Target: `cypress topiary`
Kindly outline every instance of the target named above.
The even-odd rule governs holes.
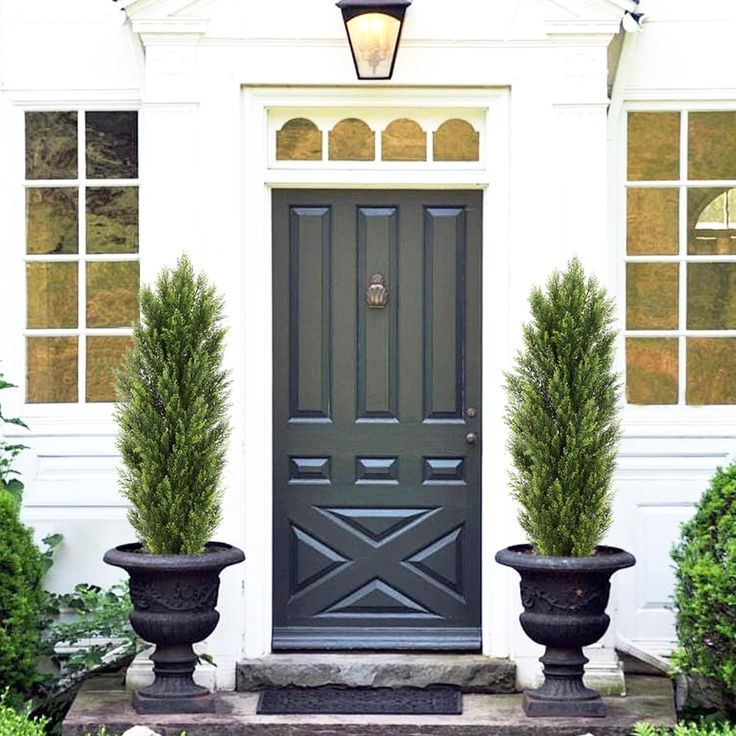
[[[227,418],[229,389],[227,373],[222,369],[225,329],[222,325],[224,303],[204,275],[195,275],[188,257],[182,256],[174,270],[163,269],[153,289],[144,286],[141,292],[141,320],[134,330],[134,344],[118,377],[119,402],[116,409],[119,431],[118,444],[124,467],[121,473],[122,492],[131,503],[129,518],[145,551],[154,554],[199,554],[220,522],[221,479],[229,433]]]
[[[593,554],[611,524],[611,485],[620,434],[618,377],[613,368],[615,333],[614,326],[614,305],[594,277],[587,278],[579,261],[575,257],[564,273],[556,272],[549,278],[545,292],[536,287],[530,294],[531,321],[523,327],[523,349],[517,354],[514,370],[506,375],[508,402],[505,419],[510,429],[509,447],[515,468],[511,478],[512,494],[521,506],[519,519],[536,553],[545,556],[585,556]]]
[[[675,597],[676,623],[679,645],[674,662],[687,674],[702,676],[718,690],[724,708],[732,715],[736,715],[736,461],[727,467],[718,469],[702,497],[692,518],[682,526],[680,540],[673,550],[672,557],[675,563]]]
[[[37,681],[37,670],[42,624],[42,610],[45,600],[41,582],[44,571],[41,553],[34,543],[31,530],[22,523],[19,517],[19,505],[17,500],[9,491],[0,489],[0,582],[0,687],[8,689],[7,699],[9,704],[16,705],[29,697],[33,686]]]

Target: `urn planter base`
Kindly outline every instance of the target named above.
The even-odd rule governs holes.
[[[544,666],[544,683],[540,688],[525,691],[523,697],[523,708],[526,715],[532,717],[606,717],[607,711],[602,699],[596,691],[585,686],[583,682],[584,666],[589,660],[583,655],[581,647],[564,648],[558,647],[548,647],[544,656],[539,659]]]
[[[214,713],[216,709],[216,699],[207,688],[197,685],[193,679],[197,658],[190,644],[162,647],[158,646],[150,658],[154,664],[155,679],[153,684],[134,693],[133,698],[134,708],[138,714]]]

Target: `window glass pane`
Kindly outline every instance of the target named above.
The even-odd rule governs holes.
[[[469,122],[459,119],[453,119],[443,122],[433,134],[433,161],[479,161],[479,134]]]
[[[709,404],[731,404],[736,403],[736,345],[736,339],[726,338],[687,338],[687,382],[686,399],[688,404],[698,405]]]
[[[296,118],[288,121],[277,133],[277,160],[314,160],[318,161],[322,159],[322,133],[311,120],[304,118]]]
[[[26,134],[26,179],[73,179],[77,177],[77,112],[42,112],[25,112]]]
[[[27,394],[26,399],[28,403],[65,403],[76,402],[78,397],[77,365],[78,337],[28,337],[27,342]]]
[[[676,404],[678,400],[678,340],[670,338],[627,338],[626,343],[626,398],[630,404]]]
[[[712,188],[689,188],[688,193],[688,254],[736,254],[736,189]]]
[[[137,112],[86,112],[86,167],[87,177],[95,179],[114,178],[136,178],[138,174],[138,149]]]
[[[391,122],[382,133],[382,161],[426,161],[426,134],[419,124],[409,119],[398,119]]]
[[[678,325],[678,264],[672,263],[628,263],[627,268],[627,329],[676,329]]]
[[[366,123],[358,119],[350,118],[339,121],[329,133],[329,160],[355,160],[372,161],[375,157],[375,134]]]
[[[132,345],[132,338],[128,337],[98,336],[88,336],[87,341],[86,387],[86,401],[91,402],[111,402],[116,400],[115,387],[115,378],[117,369],[121,366],[125,354]]]
[[[86,222],[87,252],[92,254],[105,253],[138,253],[138,187],[89,187],[86,193]]]
[[[78,323],[78,267],[76,263],[30,263],[26,265],[27,281],[27,328],[76,328]]]
[[[688,152],[688,174],[690,179],[736,179],[736,112],[689,112]]]
[[[680,112],[634,112],[628,115],[627,158],[628,180],[679,180],[680,118]]]
[[[138,296],[139,288],[139,262],[92,262],[87,264],[87,326],[92,328],[113,327],[128,327],[139,320]]]
[[[687,293],[688,297],[687,308],[688,315],[687,324],[688,329],[736,329],[736,263],[688,263]]]
[[[627,192],[627,255],[665,255],[678,253],[679,203],[679,190],[672,188],[629,188]]]
[[[26,188],[26,214],[27,218],[26,239],[26,253],[31,254],[78,254],[78,188]]]

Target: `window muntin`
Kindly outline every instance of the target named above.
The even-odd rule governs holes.
[[[731,377],[736,374],[736,112],[732,111],[629,112],[627,122],[626,243],[626,394],[629,404],[723,405],[736,403],[736,384]]]
[[[25,113],[26,167],[25,177],[26,225],[25,263],[26,273],[26,402],[31,403],[88,403],[114,401],[114,371],[131,342],[132,325],[138,318],[139,265],[138,244],[138,116],[136,111],[73,111],[29,111]]]

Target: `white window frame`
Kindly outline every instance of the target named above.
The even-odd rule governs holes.
[[[736,100],[645,100],[627,101],[622,107],[618,127],[618,154],[616,158],[618,173],[614,180],[614,201],[615,224],[617,289],[619,309],[619,369],[625,384],[626,371],[625,342],[627,337],[666,337],[678,340],[678,403],[669,405],[639,405],[626,403],[624,386],[624,425],[632,428],[639,425],[649,431],[657,427],[656,432],[682,433],[686,426],[694,425],[709,433],[720,436],[736,421],[736,404],[691,405],[685,403],[686,381],[686,337],[736,337],[736,330],[690,330],[686,328],[687,296],[686,268],[679,264],[695,262],[736,262],[736,255],[687,255],[687,190],[697,187],[736,187],[736,180],[713,180],[689,182],[687,178],[687,129],[689,112],[711,111],[718,112],[736,111]],[[678,178],[673,180],[642,181],[629,182],[627,172],[628,115],[632,112],[680,112],[680,165]],[[653,256],[631,256],[627,254],[627,228],[626,193],[628,189],[640,187],[655,188],[677,188],[679,192],[679,246],[677,255]],[[678,328],[671,330],[626,330],[626,264],[638,262],[678,263]]]
[[[80,191],[79,212],[79,253],[54,256],[54,262],[79,262],[79,269],[85,269],[87,261],[133,261],[142,263],[143,256],[139,238],[139,252],[135,254],[95,254],[88,257],[81,251],[87,229],[81,189],[87,186],[137,186],[139,193],[139,229],[143,195],[143,171],[141,151],[143,147],[141,100],[115,97],[87,99],[61,97],[44,101],[18,94],[2,114],[8,122],[9,144],[3,150],[9,173],[0,186],[9,206],[7,221],[0,228],[8,245],[5,255],[10,284],[8,301],[13,307],[0,330],[0,338],[4,347],[0,367],[6,379],[19,386],[11,405],[16,414],[23,416],[32,428],[33,435],[46,434],[92,433],[115,434],[115,427],[112,416],[113,404],[106,402],[87,403],[85,394],[86,380],[82,351],[86,349],[85,340],[80,336],[77,361],[78,379],[78,401],[66,403],[26,403],[26,336],[59,336],[89,334],[83,326],[86,316],[86,279],[80,279],[78,289],[78,327],[71,329],[27,329],[26,262],[49,261],[48,256],[26,255],[26,188],[31,187],[78,187]],[[25,112],[77,112],[79,177],[75,179],[27,180],[25,174]],[[138,112],[138,177],[134,179],[86,179],[85,154],[84,112]],[[94,328],[92,335],[109,336],[123,336],[132,334],[131,328]]]

